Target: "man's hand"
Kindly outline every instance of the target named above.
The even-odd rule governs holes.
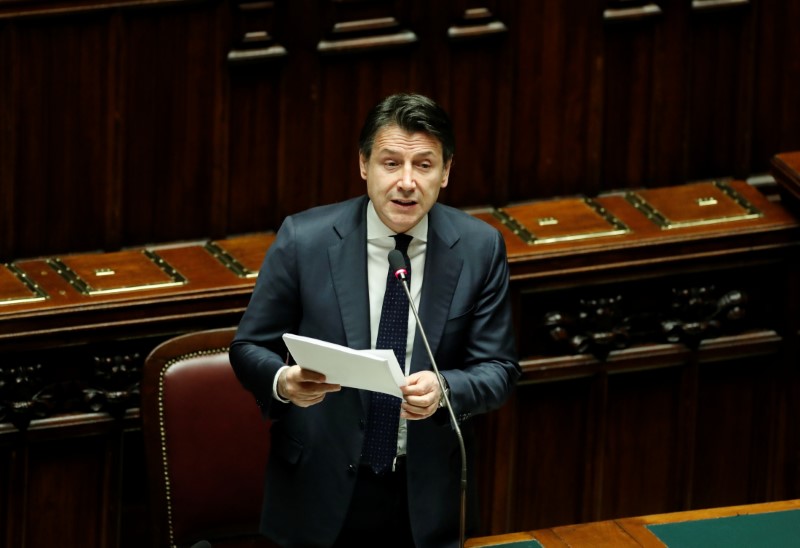
[[[410,420],[417,420],[426,418],[434,414],[438,408],[442,393],[436,374],[431,371],[420,371],[407,377],[407,385],[401,388],[404,396],[404,401],[401,405],[401,417]]]
[[[329,384],[325,382],[326,378],[323,374],[302,368],[298,365],[294,365],[282,371],[278,380],[277,389],[280,396],[285,399],[300,407],[308,407],[322,401],[327,393],[341,390],[341,385],[335,384]]]

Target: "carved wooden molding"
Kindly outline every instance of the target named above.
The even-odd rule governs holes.
[[[697,349],[702,341],[723,335],[735,330],[746,315],[747,296],[742,290],[731,290],[721,296],[713,285],[683,288],[672,288],[670,296],[662,295],[651,310],[627,302],[637,300],[623,295],[582,299],[567,309],[548,312],[543,319],[543,325],[549,338],[563,351],[569,354],[589,354],[602,361],[606,360],[612,351],[627,348],[634,344],[672,343],[684,345],[693,350]]]
[[[52,354],[46,362],[31,364],[5,364],[0,367],[0,424],[9,423],[19,430],[26,430],[32,421],[77,413],[106,414],[116,419],[121,419],[131,410],[139,407],[139,392],[144,358],[142,352],[134,351],[126,354],[103,354],[98,352],[93,356],[66,356],[64,361],[77,363],[68,368],[66,373],[59,353]]]
[[[644,361],[649,368],[660,368],[686,364],[690,360],[689,353],[693,351],[680,344],[670,343],[654,343],[622,349],[609,356],[608,360],[600,362],[591,354],[575,354],[552,357],[540,357],[521,360],[520,364],[524,374],[518,384],[524,384],[595,375],[600,371],[611,371],[640,370]],[[698,349],[700,362],[717,362],[755,356],[771,356],[778,352],[785,340],[773,330],[761,330],[729,336],[723,336],[703,341]]]
[[[613,2],[612,5],[605,9],[603,13],[603,17],[605,21],[612,22],[626,21],[646,19],[661,15],[662,11],[659,5],[654,2],[644,2],[639,5],[631,6],[624,2]]]
[[[277,42],[273,35],[276,1],[248,1],[240,1],[233,19],[234,33],[238,38],[236,46],[229,51],[227,55],[228,62],[233,65],[267,62],[284,58],[289,54],[284,46]]]
[[[449,27],[447,32],[449,37],[452,41],[484,39],[508,33],[506,25],[501,21],[495,18],[493,14],[485,7],[466,9],[458,24]]]
[[[328,30],[317,44],[317,50],[320,54],[333,55],[360,53],[367,53],[374,50],[401,49],[410,47],[418,42],[417,34],[402,24],[397,9],[396,3],[386,0],[331,0],[328,4],[325,26]]]
[[[101,2],[94,0],[84,0],[72,1],[66,0],[50,2],[38,2],[18,0],[18,1],[0,2],[0,20],[17,18],[47,16],[56,16],[97,11],[106,11],[110,9],[150,7],[169,7],[179,4],[197,3],[201,0],[115,0],[108,2]]]
[[[710,10],[732,8],[741,7],[750,4],[750,0],[692,0],[692,9],[696,11],[705,11]]]
[[[94,378],[91,386],[83,389],[84,400],[89,410],[93,412],[106,412],[116,418],[121,418],[129,408],[138,407],[139,403],[139,390],[144,358],[140,353],[134,352],[130,354],[94,357]]]
[[[0,423],[10,423],[20,430],[25,430],[32,419],[43,418],[51,414],[53,407],[52,396],[44,390],[43,369],[41,363],[32,365],[3,365],[0,369]]]
[[[330,33],[331,38],[320,41],[317,46],[318,52],[326,54],[337,54],[361,52],[380,49],[404,47],[412,45],[418,41],[418,37],[413,31],[401,28],[399,22],[393,16],[371,19],[336,23]]]

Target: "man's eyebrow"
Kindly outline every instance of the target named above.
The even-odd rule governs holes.
[[[414,157],[423,157],[436,156],[436,151],[432,149],[426,149],[419,152],[413,154]],[[377,153],[378,155],[382,155],[386,154],[391,155],[400,154],[400,151],[388,148],[382,148]]]

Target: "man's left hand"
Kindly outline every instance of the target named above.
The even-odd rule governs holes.
[[[407,377],[407,385],[401,388],[404,396],[404,401],[401,405],[401,417],[410,420],[417,420],[426,418],[434,414],[438,408],[442,393],[436,374],[431,371],[420,371]]]

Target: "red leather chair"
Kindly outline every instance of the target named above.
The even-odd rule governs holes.
[[[146,358],[144,368],[141,412],[148,470],[154,541],[154,546],[187,547],[194,545],[221,547],[246,546],[274,546],[258,535],[258,530],[265,468],[269,447],[269,423],[262,418],[252,395],[244,390],[236,379],[228,359],[228,349],[236,328],[225,328],[182,335],[162,343]]]

